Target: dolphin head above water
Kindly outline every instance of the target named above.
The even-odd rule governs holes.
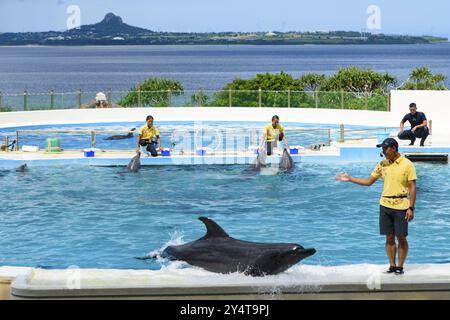
[[[27,164],[24,164],[22,165],[18,167],[17,167],[15,171],[18,172],[25,172],[29,169],[28,168]]]
[[[259,153],[255,160],[253,162],[250,168],[250,169],[254,171],[258,171],[262,168],[266,166],[266,161],[267,155],[266,150],[262,149],[263,150],[259,150]]]
[[[160,256],[174,260],[182,260],[194,266],[200,267],[211,272],[222,273],[242,272],[247,275],[255,276],[272,275],[283,272],[303,259],[312,255],[317,251],[313,248],[307,249],[298,244],[292,243],[258,243],[239,240],[230,237],[219,225],[209,218],[203,217],[198,218],[204,223],[207,229],[206,235],[199,239],[185,244],[174,246],[168,246]],[[145,257],[139,259],[145,259],[156,258],[157,255]]]
[[[282,157],[281,157],[279,165],[279,168],[283,170],[291,170],[294,166],[294,162],[287,148],[286,147],[283,151]]]
[[[140,156],[140,151],[138,154],[131,159],[127,166],[127,170],[130,172],[135,172],[139,171],[141,167]]]

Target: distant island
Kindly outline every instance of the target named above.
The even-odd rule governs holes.
[[[65,31],[30,32],[18,33],[0,33],[0,46],[51,45],[79,46],[84,45],[216,45],[237,45],[241,44],[250,45],[290,45],[313,44],[424,44],[447,43],[449,38],[429,36],[386,35],[349,31],[313,32],[298,32],[294,31],[284,32],[234,32],[202,33],[158,32],[128,25],[123,22],[122,18],[109,12],[101,22],[90,25],[84,25],[79,28]]]

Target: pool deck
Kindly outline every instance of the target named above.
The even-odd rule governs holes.
[[[32,152],[15,151],[11,152],[0,152],[0,167],[14,167],[25,163],[29,166],[67,165],[114,166],[126,166],[135,153],[131,150],[104,150],[95,152],[95,157],[85,157],[82,149],[78,150],[65,150],[60,153],[48,153],[44,151]],[[378,143],[374,138],[365,140],[351,141],[343,143],[334,143],[330,146],[323,147],[319,150],[312,150],[307,148],[300,150],[298,155],[291,155],[295,163],[313,163],[318,162],[322,163],[375,162],[380,160],[380,150],[374,146]],[[252,151],[243,151],[229,152],[218,151],[202,156],[186,152],[182,155],[177,151],[173,152],[171,156],[161,156],[155,157],[141,156],[141,165],[146,166],[181,165],[240,165],[251,164],[257,156]],[[428,143],[425,147],[409,146],[403,140],[400,144],[400,152],[404,153],[433,154],[450,154],[450,143]],[[266,160],[267,164],[276,164],[280,161],[281,150],[277,150],[273,156],[268,156]]]
[[[450,299],[450,264],[408,265],[403,276],[384,274],[386,266],[363,264],[336,267],[303,265],[295,267],[280,275],[255,278],[238,274],[223,275],[210,273],[197,268],[154,270],[128,270],[82,269],[51,270],[28,268],[0,267],[0,286],[3,278],[3,299],[90,299],[94,298],[111,299],[137,298],[144,299],[352,299]],[[7,286],[8,280],[12,285]]]

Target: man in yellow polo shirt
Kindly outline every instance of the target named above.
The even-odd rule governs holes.
[[[266,146],[267,151],[267,155],[271,155],[273,153],[273,149],[276,145],[277,141],[284,141],[287,146],[288,142],[288,141],[285,136],[283,127],[279,122],[279,118],[276,114],[272,118],[272,122],[269,124],[265,126],[262,137],[261,146],[263,146],[265,141],[267,141]]]
[[[160,135],[158,130],[153,124],[154,119],[150,114],[146,119],[146,124],[142,126],[139,130],[138,137],[138,141],[137,139],[138,145],[136,151],[139,154],[141,146],[145,147],[146,145],[146,150],[155,158],[158,154],[156,149],[156,145],[158,145],[161,152],[163,149],[161,144]]]
[[[342,181],[349,181],[359,185],[367,186],[371,186],[377,179],[382,178],[384,185],[380,201],[380,234],[386,235],[386,250],[390,265],[390,269],[386,273],[404,274],[403,268],[408,252],[408,244],[407,240],[408,230],[408,223],[412,221],[414,217],[414,208],[416,197],[416,171],[413,163],[398,152],[398,144],[396,140],[392,138],[388,138],[376,147],[382,148],[385,159],[378,164],[370,176],[366,179],[355,178],[345,173],[338,174],[335,180]],[[395,237],[397,237],[398,243],[398,264],[396,264],[396,246]]]

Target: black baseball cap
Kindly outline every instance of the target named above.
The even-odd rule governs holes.
[[[398,150],[398,142],[393,138],[387,138],[380,144],[376,145],[377,148],[381,148],[380,147],[384,149],[385,148],[392,147],[396,147],[396,150]]]

